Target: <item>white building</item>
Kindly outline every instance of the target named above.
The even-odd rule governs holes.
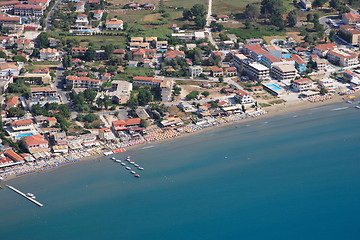
[[[103,14],[103,10],[95,10],[94,13],[93,18],[97,20],[98,21],[100,21],[102,18]]]
[[[256,62],[254,62],[250,60],[244,60],[244,65],[243,63],[244,70],[250,77],[256,80],[265,80],[269,79],[269,75],[270,71],[269,68],[268,68],[263,65]]]
[[[327,57],[328,61],[333,62],[331,63],[337,64],[343,67],[352,66],[356,65],[359,63],[358,56],[356,53],[348,51],[342,50],[343,51],[337,50],[332,50],[327,53]]]
[[[296,74],[296,70],[294,66],[295,65],[287,64],[274,64],[271,69],[271,73],[274,78],[278,80],[285,81],[290,81],[295,79]]]
[[[203,68],[200,66],[190,66],[189,68],[189,72],[192,78],[196,77],[202,74],[203,72]]]
[[[292,88],[297,92],[301,92],[309,90],[314,88],[315,87],[314,83],[311,79],[307,78],[301,78],[303,79],[298,79],[293,81],[291,85]]]
[[[254,102],[254,100],[251,95],[251,94],[246,91],[242,90],[238,90],[236,93],[235,98],[238,99],[240,104],[249,104]]]
[[[58,60],[60,55],[59,56],[59,52],[56,49],[52,48],[48,48],[44,49],[46,48],[40,50],[40,59],[43,60],[47,60],[54,61]]]
[[[19,76],[19,69],[17,65],[13,63],[0,63],[0,76],[1,78],[15,76]]]
[[[76,12],[85,12],[85,2],[83,1],[79,1],[81,2],[76,3]]]
[[[115,19],[117,18],[113,18],[111,19],[106,21],[106,29],[109,30],[123,30],[123,21],[121,20]]]

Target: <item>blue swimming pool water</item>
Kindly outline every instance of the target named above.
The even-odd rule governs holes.
[[[34,134],[32,133],[22,133],[24,134],[20,134],[15,137],[17,138],[21,138],[26,136],[30,136]]]
[[[283,54],[282,56],[283,58],[287,58],[287,59],[291,58],[291,55],[289,54]]]
[[[274,84],[269,84],[265,86],[267,86],[267,87],[275,91],[281,90],[282,88]]]

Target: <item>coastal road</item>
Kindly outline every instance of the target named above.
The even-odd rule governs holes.
[[[61,0],[56,0],[56,1],[52,8],[49,12],[45,20],[46,26],[45,24],[44,31],[45,32],[50,31],[51,29],[51,19],[54,13],[58,6],[61,2]]]
[[[204,104],[216,99],[220,101],[227,100],[231,102],[232,102],[231,99],[233,99],[235,95],[236,94],[234,94],[230,95],[217,97],[213,99],[209,98],[211,99],[194,100],[186,101],[168,102],[165,102],[164,105],[167,106],[176,106],[182,102],[186,102],[190,104],[194,103],[194,102],[198,104]]]
[[[326,16],[319,18],[319,23],[323,25],[324,26],[326,35],[330,35],[329,34],[331,30],[331,27],[330,26],[327,22],[331,19],[335,19],[338,18],[338,15],[328,15],[330,16]]]
[[[210,26],[212,18],[212,0],[209,0],[208,5],[208,9],[206,18],[205,35],[206,33],[211,44],[215,46],[215,49],[218,49],[218,47],[214,39],[213,38]]]

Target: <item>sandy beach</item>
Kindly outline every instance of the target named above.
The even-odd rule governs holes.
[[[194,136],[195,134],[199,134],[203,133],[227,126],[243,124],[256,120],[269,118],[269,117],[281,115],[299,111],[307,109],[316,108],[321,106],[328,105],[341,102],[344,102],[344,98],[346,98],[346,96],[335,95],[330,99],[313,103],[312,102],[299,100],[300,101],[287,102],[280,104],[264,108],[267,113],[256,117],[250,117],[236,121],[229,122],[219,125],[211,127],[204,128],[190,133],[183,133],[178,136],[161,140],[134,145],[126,147],[126,150],[129,151],[149,145],[153,145],[171,141],[181,138]],[[75,162],[66,165],[84,161],[95,160],[105,155],[101,154],[96,154],[86,157],[80,158]],[[21,176],[11,175],[7,177],[4,181],[8,181],[17,178],[36,173],[45,171],[54,170],[55,168],[50,169],[46,170],[41,169],[32,173]],[[356,97],[360,97],[360,91],[351,95]]]

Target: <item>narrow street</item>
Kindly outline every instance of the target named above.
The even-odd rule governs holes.
[[[45,24],[44,31],[45,32],[50,31],[51,29],[51,19],[53,15],[59,4],[61,4],[61,0],[56,0],[56,2],[52,8],[49,12],[45,20],[46,26]]]
[[[207,34],[209,40],[211,44],[215,46],[215,49],[219,49],[217,45],[216,44],[215,40],[213,38],[210,26],[212,18],[212,0],[209,0],[208,7],[207,15],[206,19],[205,34]]]

